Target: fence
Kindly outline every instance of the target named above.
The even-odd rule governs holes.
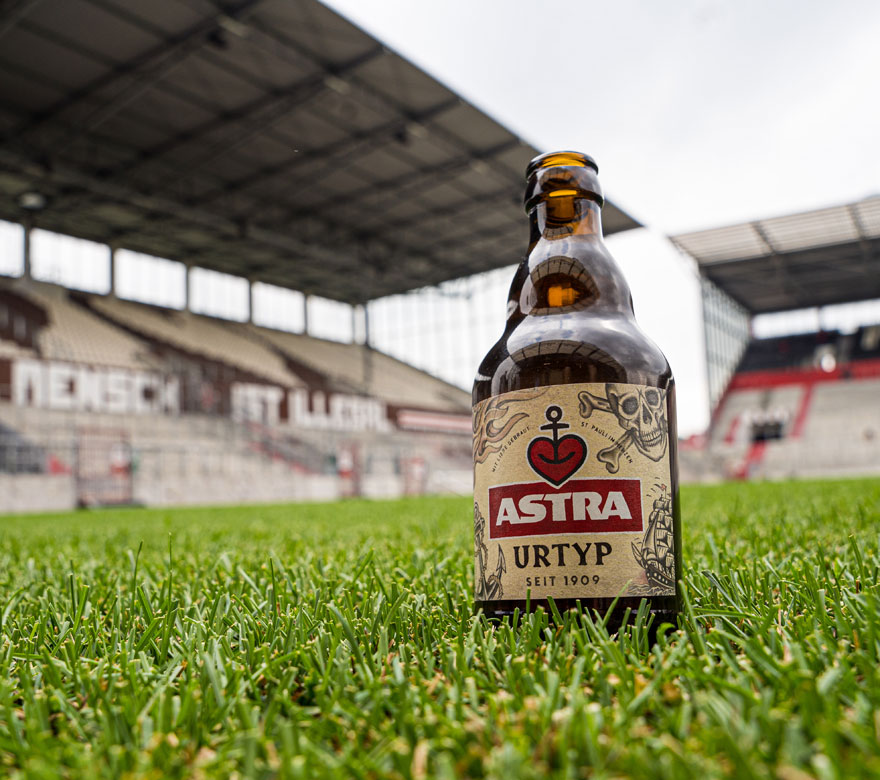
[[[390,434],[282,429],[206,415],[119,415],[39,410],[0,402],[0,512],[36,509],[56,509],[132,502],[153,505],[239,503],[267,501],[323,500],[347,496],[390,497],[414,492],[465,493],[470,491],[470,446],[469,437],[395,432]],[[414,458],[425,464],[419,479],[414,480],[409,470]],[[53,499],[41,506],[40,493]]]

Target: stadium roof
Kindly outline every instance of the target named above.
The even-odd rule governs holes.
[[[524,166],[537,151],[429,76],[315,0],[9,0],[0,7],[0,217],[59,232],[354,303],[516,262],[525,247],[526,227],[521,208]],[[606,234],[640,225],[610,203],[603,214]]]
[[[702,276],[710,280],[752,313],[763,313],[880,298],[880,197],[876,196],[855,203],[796,214],[672,236],[671,241],[696,260]]]

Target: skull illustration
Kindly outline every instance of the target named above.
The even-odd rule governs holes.
[[[639,387],[634,389],[630,386],[607,383],[606,388],[606,396],[612,411],[616,416],[621,427],[630,434],[630,438],[640,452],[655,462],[660,460],[666,452],[668,431],[664,405],[666,391],[658,388],[648,387]]]

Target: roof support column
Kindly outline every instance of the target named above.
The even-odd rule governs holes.
[[[248,279],[248,313],[247,322],[253,325],[254,319],[254,283],[252,279]]]
[[[23,269],[22,274],[24,278],[31,279],[31,233],[32,229],[31,220],[27,219],[23,225],[24,230],[23,235]]]
[[[309,336],[309,301],[310,295],[304,292],[303,297],[303,331],[304,335]]]
[[[108,295],[112,297],[116,297],[116,254],[117,250],[115,246],[109,246],[109,288]]]
[[[184,311],[189,312],[191,311],[191,282],[190,278],[192,270],[192,266],[188,263],[185,265],[184,284]]]
[[[352,332],[351,343],[365,346],[369,344],[369,327],[368,304],[352,304],[351,309],[351,328]]]
[[[370,393],[373,376],[373,357],[370,345],[369,310],[368,308],[369,304],[366,303],[361,306],[363,317],[363,347],[362,351],[363,357],[363,380],[364,390],[368,395]]]

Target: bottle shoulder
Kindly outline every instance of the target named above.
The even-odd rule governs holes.
[[[584,312],[536,317],[525,317],[515,324],[511,324],[481,363],[473,388],[473,403],[492,396],[525,388],[574,383],[603,383],[610,382],[640,384],[665,388],[673,383],[670,366],[659,347],[642,331],[632,317],[621,313],[588,315]]]

